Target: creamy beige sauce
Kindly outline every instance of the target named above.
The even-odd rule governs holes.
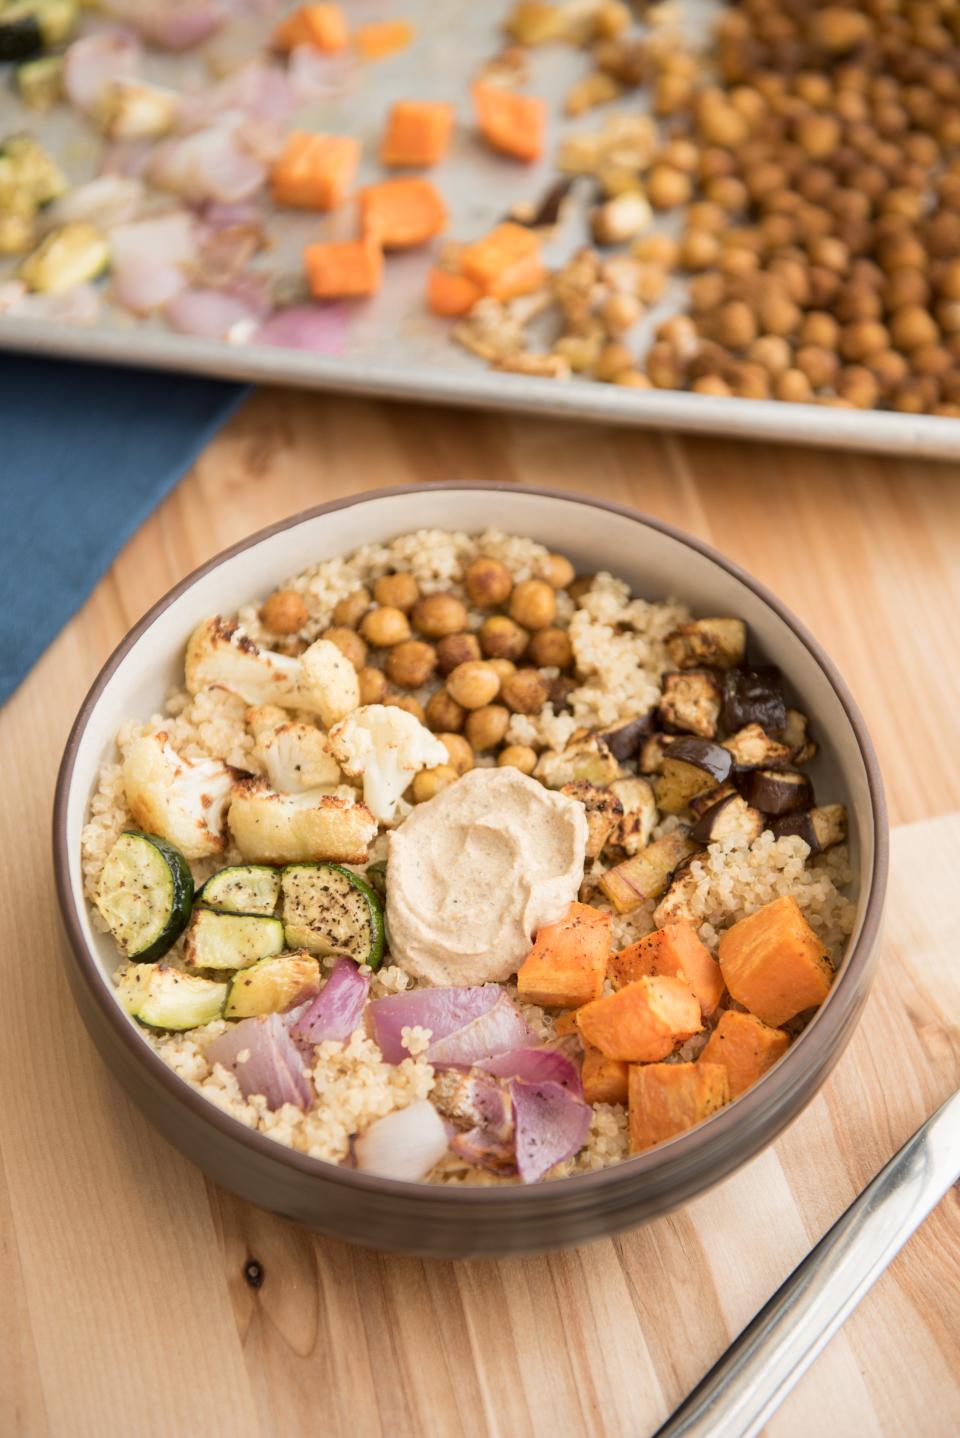
[[[419,807],[390,835],[387,877],[387,918],[392,958],[409,973],[435,986],[472,985],[509,979],[522,964],[537,928],[560,918],[578,894],[583,875],[587,827],[584,806],[509,767],[474,769]]]

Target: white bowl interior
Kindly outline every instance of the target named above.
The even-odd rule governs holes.
[[[92,927],[82,895],[80,836],[101,763],[116,758],[114,736],[124,718],[146,718],[160,710],[170,689],[182,684],[184,644],[195,625],[206,616],[229,612],[270,592],[285,579],[319,561],[420,528],[457,529],[475,533],[489,526],[531,537],[570,557],[581,573],[605,569],[629,581],[635,593],[649,599],[677,595],[699,615],[739,615],[750,625],[751,649],[782,668],[795,704],[809,715],[820,750],[811,771],[821,802],[845,802],[849,809],[853,866],[859,877],[854,943],[862,927],[874,859],[874,830],[866,769],[852,724],[827,675],[799,635],[744,582],[683,542],[623,515],[578,500],[512,491],[438,489],[370,497],[350,506],[306,520],[257,543],[203,574],[150,624],[108,680],[80,739],[67,805],[69,875],[86,943],[97,958],[105,984],[118,963],[115,945]]]

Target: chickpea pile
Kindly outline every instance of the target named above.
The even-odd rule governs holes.
[[[592,29],[572,35],[610,85],[581,85],[579,110],[644,87],[654,115],[608,110],[601,130],[567,136],[558,150],[561,170],[595,177],[601,194],[590,220],[596,249],[584,249],[551,276],[549,300],[559,311],[563,331],[550,351],[570,371],[617,385],[960,417],[960,0],[733,0],[718,19],[711,54],[696,57],[657,25],[658,5],[641,11],[645,29],[622,3],[600,5]],[[676,272],[687,276],[687,313],[663,321],[644,356],[630,331]],[[654,212],[675,213],[682,223],[676,237],[650,230]],[[489,307],[480,317],[487,343],[496,326]],[[520,0],[513,15],[537,11]],[[614,255],[604,247],[629,244]]]
[[[409,711],[438,736],[448,751],[449,762],[418,774],[411,789],[414,800],[422,803],[474,766],[478,754],[495,755],[497,763],[531,774],[539,757],[533,747],[504,743],[512,714],[536,715],[549,699],[560,705],[573,682],[574,655],[567,631],[557,623],[557,592],[574,585],[575,569],[565,557],[554,553],[542,564],[542,576],[514,582],[508,569],[496,559],[480,556],[469,565],[464,577],[465,600],[452,593],[421,594],[415,578],[408,573],[384,574],[371,588],[357,588],[338,603],[323,637],[334,643],[358,670],[361,704],[397,705]],[[300,598],[291,591],[280,591],[265,602],[260,617],[291,624]],[[470,629],[468,605],[484,615],[478,628]],[[542,669],[562,671],[559,678],[541,674]],[[430,689],[425,704],[417,695]]]

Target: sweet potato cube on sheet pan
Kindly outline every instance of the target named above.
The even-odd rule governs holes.
[[[731,1099],[735,1098],[752,1086],[786,1051],[790,1042],[789,1035],[780,1029],[770,1027],[753,1015],[729,1009],[721,1017],[700,1055],[700,1062],[721,1064],[727,1071]]]
[[[666,1058],[678,1044],[702,1029],[700,1005],[692,988],[685,980],[671,977],[643,977],[607,996],[586,1005],[577,1012],[577,1023],[583,1040],[601,1050],[607,1057],[629,1062],[654,1062]]]
[[[533,948],[517,973],[518,993],[521,1000],[549,1007],[576,1008],[600,996],[610,954],[610,915],[585,904],[573,903],[564,917],[555,924],[543,926],[537,931]]]
[[[631,1065],[629,1072],[629,1128],[631,1153],[640,1152],[681,1133],[715,1113],[730,1100],[727,1071],[722,1065],[702,1062],[692,1063]]]
[[[824,946],[805,919],[794,897],[784,896],[769,903],[732,926],[719,938],[718,955],[723,977],[733,998],[771,1027],[777,1027],[804,1010],[819,1005],[827,997],[833,978],[833,971]]]
[[[647,975],[685,978],[697,995],[704,1019],[711,1016],[716,1009],[724,990],[723,978],[717,963],[699,937],[690,921],[680,920],[654,931],[611,957],[609,971],[614,984],[621,986]]]

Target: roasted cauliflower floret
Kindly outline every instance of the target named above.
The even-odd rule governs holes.
[[[601,735],[594,733],[574,740],[561,752],[546,751],[541,756],[534,771],[534,777],[539,779],[550,789],[560,789],[567,784],[583,781],[602,787],[607,786],[624,773]]]
[[[329,640],[319,639],[297,658],[259,648],[236,624],[216,616],[200,623],[188,642],[185,665],[186,685],[191,694],[211,685],[225,688],[256,707],[273,705],[316,713],[326,728],[343,717],[359,704],[359,682],[353,666]]]
[[[394,817],[401,797],[417,773],[422,769],[448,763],[448,749],[415,716],[396,706],[368,705],[357,709],[330,731],[329,740],[333,752],[346,774],[362,778],[365,804],[378,820],[388,824]]]
[[[234,781],[234,772],[218,759],[193,759],[178,755],[170,743],[168,734],[162,730],[139,738],[127,750],[123,765],[123,780],[128,805],[137,823],[143,830],[170,841],[190,860],[221,853],[225,847],[224,820]]]
[[[347,797],[315,790],[292,794],[282,794],[272,790],[264,780],[247,778],[235,783],[230,807],[229,824],[231,834],[243,858],[250,862],[279,864],[325,860],[361,864],[367,860],[367,846],[377,833],[377,821],[366,806]]]
[[[342,778],[340,768],[330,749],[328,738],[314,725],[290,722],[279,725],[262,736],[259,745],[271,787],[282,793],[299,793],[318,788],[338,785]]]

